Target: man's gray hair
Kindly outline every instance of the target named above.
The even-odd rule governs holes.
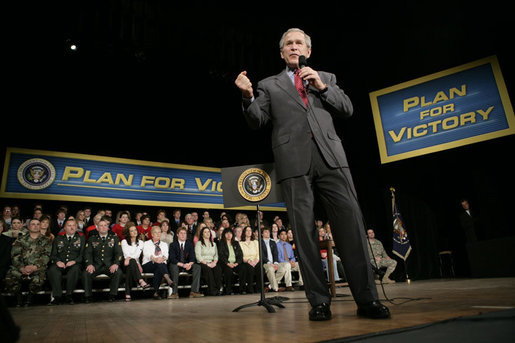
[[[279,44],[280,50],[282,50],[284,46],[284,41],[287,34],[291,32],[299,32],[303,34],[304,34],[305,39],[307,48],[310,49],[311,47],[311,39],[309,35],[308,35],[302,30],[298,28],[291,28],[284,32],[280,40]]]

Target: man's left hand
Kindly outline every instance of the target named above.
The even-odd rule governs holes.
[[[299,76],[300,77],[304,80],[308,81],[310,85],[314,86],[317,90],[322,90],[326,88],[327,86],[320,78],[319,74],[316,71],[309,67],[304,67],[300,69]]]

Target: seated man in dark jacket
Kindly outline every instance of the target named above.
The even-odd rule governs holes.
[[[169,268],[172,279],[173,285],[172,284],[173,294],[168,297],[176,300],[178,297],[177,289],[179,278],[179,273],[183,271],[190,272],[192,273],[192,280],[190,298],[202,297],[204,294],[199,293],[200,283],[201,269],[199,265],[195,263],[196,261],[194,246],[192,241],[187,239],[187,229],[181,226],[177,231],[177,239],[170,244],[169,253],[169,262],[170,260]]]
[[[119,240],[117,236],[109,230],[109,221],[103,217],[98,224],[98,235],[91,235],[85,248],[85,258],[84,262],[86,269],[83,273],[83,280],[85,292],[85,302],[89,303],[92,293],[92,282],[93,278],[101,274],[105,274],[111,279],[110,286],[109,301],[115,301],[117,294],[122,272],[120,268],[120,264],[122,260],[123,254]]]
[[[59,235],[54,239],[51,252],[49,269],[47,273],[52,289],[52,294],[54,299],[50,304],[60,304],[62,295],[62,276],[67,274],[66,283],[66,300],[68,304],[73,304],[72,294],[77,284],[82,268],[83,257],[85,248],[85,238],[77,233],[77,222],[73,219],[68,219],[64,225],[65,235]]]

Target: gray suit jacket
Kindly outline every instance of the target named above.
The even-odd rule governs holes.
[[[243,104],[245,118],[251,128],[259,128],[271,120],[273,125],[272,138],[272,145],[277,173],[279,181],[296,176],[306,175],[309,169],[311,160],[311,136],[315,140],[326,162],[333,168],[348,167],[347,159],[340,139],[336,133],[332,116],[345,117],[350,117],[353,112],[352,103],[346,94],[336,85],[336,78],[334,74],[323,72],[319,72],[322,81],[328,85],[328,90],[323,94],[310,85],[308,97],[310,110],[307,110],[301,98],[285,70],[283,72],[260,81],[257,87],[257,96],[253,102],[245,100]]]

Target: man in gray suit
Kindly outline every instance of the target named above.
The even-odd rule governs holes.
[[[315,194],[321,199],[331,224],[336,245],[342,253],[342,258],[351,291],[358,306],[358,315],[370,318],[390,318],[389,310],[377,300],[377,292],[369,260],[363,220],[343,147],[334,127],[333,117],[346,118],[352,115],[353,107],[349,97],[337,86],[335,74],[317,71],[307,66],[299,68],[299,58],[302,54],[308,59],[311,54],[311,38],[300,29],[290,29],[284,33],[280,41],[280,53],[286,64],[285,71],[258,82],[256,95],[246,71],[241,72],[234,83],[242,91],[244,115],[250,127],[259,128],[271,121],[273,125],[272,144],[276,168],[298,249],[306,295],[312,307],[309,313],[309,320],[331,320],[330,302],[331,298],[323,271],[315,226],[314,207]]]

